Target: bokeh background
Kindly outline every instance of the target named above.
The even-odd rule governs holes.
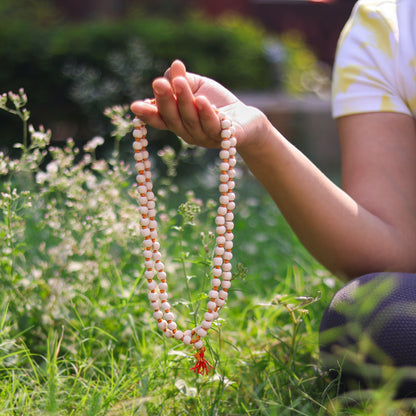
[[[335,126],[330,116],[330,78],[338,36],[354,5],[354,0],[95,0],[0,0],[0,92],[16,91],[23,87],[29,98],[33,125],[44,124],[52,130],[52,143],[62,143],[69,137],[82,144],[95,135],[108,136],[111,130],[110,122],[103,114],[104,109],[114,104],[127,104],[136,99],[150,96],[151,79],[163,73],[173,59],[181,58],[190,70],[214,78],[232,90],[246,102],[261,108],[278,128],[324,170],[333,171],[337,165],[338,151]],[[0,112],[0,151],[11,152],[11,144],[16,141],[16,120]],[[166,133],[157,133],[161,148],[167,139]]]

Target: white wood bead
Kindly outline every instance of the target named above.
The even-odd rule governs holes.
[[[230,148],[231,146],[230,140],[223,140],[221,144],[221,147],[226,150]]]
[[[161,257],[161,253],[157,251],[158,252],[153,252],[152,255],[153,260],[156,261],[160,261],[162,256]]]
[[[216,277],[220,277],[222,274],[222,272],[221,268],[214,267],[212,271],[213,276]]]
[[[221,183],[228,183],[230,178],[228,174],[229,173],[221,173],[219,177]]]
[[[221,299],[222,298],[217,298],[216,301],[215,301],[218,306],[219,307],[223,307],[225,304],[225,300]]]
[[[225,139],[229,139],[230,138],[232,134],[230,129],[225,129],[223,130],[222,130],[221,134],[221,138]]]
[[[230,241],[233,240],[234,236],[235,235],[231,232],[227,232],[225,235],[226,240]]]
[[[207,333],[206,329],[202,328],[201,326],[196,332],[198,336],[199,335],[202,338],[206,336],[207,334]]]
[[[140,206],[139,209],[139,213],[142,215],[147,215],[148,213],[148,207],[146,206]],[[225,206],[224,209],[226,209]]]
[[[204,319],[207,321],[212,321],[214,317],[213,313],[206,312],[204,315]]]
[[[222,275],[223,281],[226,280],[231,280],[232,278],[232,273],[228,271],[224,271]]]
[[[159,294],[156,292],[149,292],[148,295],[149,300],[154,301],[158,300],[159,298]]]
[[[218,215],[223,216],[225,216],[227,213],[227,208],[222,206],[220,206],[217,211],[218,213]]]
[[[226,241],[225,237],[223,236],[218,236],[216,239],[217,246],[218,245],[224,245]]]
[[[222,129],[226,129],[230,128],[232,124],[230,120],[228,119],[223,119],[221,122],[221,127]]]
[[[149,239],[145,239],[143,243],[144,247],[147,248],[151,248],[152,246],[152,241]]]
[[[167,302],[162,302],[160,306],[161,309],[165,311],[169,309],[170,309],[171,306],[170,306],[169,302],[165,301]]]
[[[223,256],[224,260],[228,260],[229,261],[231,260],[233,256],[231,252],[227,251],[226,251]]]
[[[216,299],[218,296],[218,291],[214,290],[210,290],[212,291],[209,291],[208,296],[210,299]]]
[[[219,297],[222,299],[227,300],[228,296],[228,292],[227,292],[223,290],[222,289],[219,293]]]
[[[216,231],[218,235],[224,235],[226,231],[226,227],[224,226],[218,226],[217,228],[216,226]]]
[[[217,256],[221,256],[223,255],[225,251],[224,247],[218,247],[218,246],[214,248],[214,252]]]
[[[221,205],[225,205],[229,204],[230,200],[229,201],[229,196],[227,195],[221,195],[219,199],[219,201]]]
[[[222,183],[224,184],[220,184],[219,187],[219,191],[222,193],[227,193],[229,189],[228,184]]]
[[[219,287],[221,284],[221,280],[217,278],[215,278],[211,280],[211,286],[214,287]],[[222,272],[221,273],[222,275]]]
[[[229,163],[225,162],[221,162],[223,163],[220,163],[220,170],[223,171],[228,171],[230,167]]]
[[[228,290],[231,286],[231,281],[225,281],[225,279],[222,283],[222,287],[223,289],[227,289]]]
[[[234,214],[231,212],[227,212],[225,215],[225,220],[228,222],[232,222],[234,218]]]
[[[163,312],[159,310],[157,311],[155,311],[153,315],[156,320],[159,320],[163,318]]]
[[[148,283],[147,287],[149,291],[155,290],[157,286],[157,283],[154,281],[152,281]]]
[[[160,330],[163,330],[167,328],[167,322],[165,320],[161,320],[163,321],[158,322],[158,326]]]
[[[156,270],[158,271],[162,271],[164,269],[164,265],[163,263],[159,261],[159,263],[158,261],[155,265]]]
[[[153,267],[153,261],[151,260],[147,260],[146,259],[145,264],[146,269],[152,269]]]
[[[212,326],[212,322],[210,322],[205,320],[201,322],[201,327],[205,329],[206,330],[207,330]]]
[[[207,304],[207,308],[212,311],[215,311],[217,306],[215,302],[211,301],[210,300]]]
[[[223,264],[223,260],[222,257],[214,257],[213,262],[214,266],[221,266]]]
[[[168,293],[166,292],[161,293],[159,295],[159,299],[162,301],[164,301],[168,299]]]
[[[145,250],[143,251],[143,255],[144,255],[146,259],[151,259],[152,257],[152,251],[150,250]]]
[[[194,344],[195,349],[199,350],[200,349],[203,347],[203,343],[202,340],[200,340],[195,343]]]
[[[215,220],[215,223],[218,225],[224,225],[225,223],[225,218],[222,216],[217,216]]]
[[[175,322],[171,322],[169,323],[168,324],[168,329],[172,331],[177,329],[177,324]]]
[[[167,312],[169,313],[165,313],[164,317],[167,322],[172,321],[174,320],[174,316],[172,312]]]
[[[227,150],[221,150],[219,154],[220,159],[224,160],[225,159],[229,159],[230,156],[230,152]]]
[[[175,339],[179,340],[183,340],[181,339],[185,336],[184,335],[183,331],[179,330],[177,330],[174,335]]]
[[[233,230],[234,227],[234,223],[230,221],[227,221],[225,224],[226,230]]]

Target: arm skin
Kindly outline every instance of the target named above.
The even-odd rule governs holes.
[[[408,115],[395,113],[369,113],[343,117],[338,120],[342,154],[343,190],[335,185],[310,161],[278,132],[261,112],[240,102],[234,95],[214,81],[186,72],[184,65],[176,60],[164,77],[155,80],[153,86],[156,102],[155,106],[138,100],[132,104],[131,109],[148,124],[160,129],[169,129],[190,143],[208,147],[219,147],[219,122],[211,103],[229,116],[236,126],[237,150],[249,168],[269,193],[301,241],[314,257],[332,272],[349,280],[365,273],[387,271],[416,272],[416,129],[414,119]]]

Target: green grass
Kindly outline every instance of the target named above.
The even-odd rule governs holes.
[[[208,376],[195,375],[190,369],[194,365],[193,350],[166,338],[157,330],[147,299],[137,207],[133,185],[134,172],[114,155],[106,160],[96,160],[93,140],[82,155],[71,140],[62,148],[50,148],[48,132],[32,130],[30,144],[21,146],[21,156],[15,159],[0,155],[1,187],[0,262],[0,415],[210,415],[397,415],[400,404],[392,400],[388,388],[359,396],[337,397],[337,381],[331,381],[321,369],[318,346],[319,322],[324,309],[340,283],[311,258],[298,241],[268,196],[243,168],[237,179],[234,263],[235,276],[227,305],[206,339],[208,361],[215,367]],[[182,327],[191,327],[203,315],[210,278],[215,210],[216,184],[215,168],[194,169],[180,179],[181,165],[173,167],[178,161],[203,160],[197,149],[185,148],[176,161],[169,152],[169,174],[160,176],[157,181],[160,234],[164,260],[169,276],[171,300]],[[19,110],[25,105],[15,97]],[[116,150],[121,136],[116,136]],[[185,194],[184,188],[195,190]]]

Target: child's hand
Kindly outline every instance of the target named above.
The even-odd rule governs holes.
[[[164,77],[156,79],[153,83],[155,102],[136,101],[131,106],[131,110],[145,122],[155,128],[170,130],[189,143],[207,147],[220,147],[220,124],[214,106],[233,120],[239,147],[248,139],[248,132],[253,130],[252,128],[255,123],[264,117],[259,110],[245,105],[232,93],[218,83],[208,78],[186,72],[185,66],[179,61],[174,61]]]

